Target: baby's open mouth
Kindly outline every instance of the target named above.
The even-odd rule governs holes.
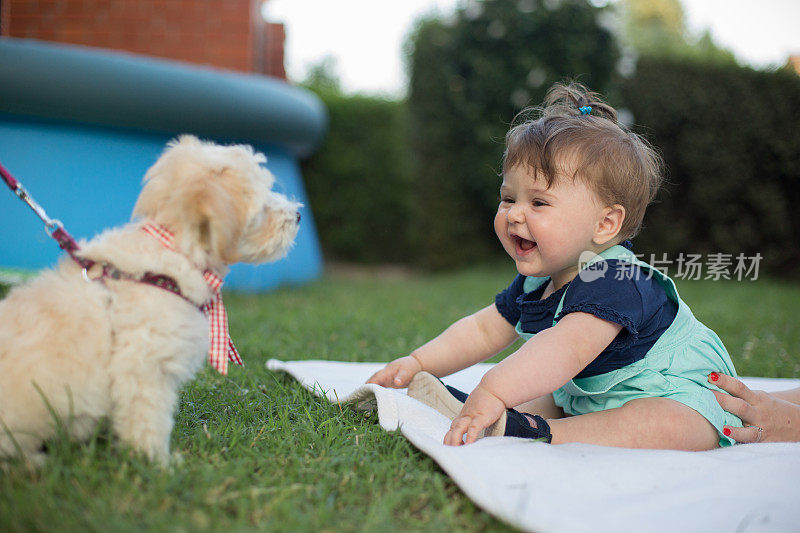
[[[519,251],[526,252],[532,250],[537,245],[536,242],[520,237],[516,235],[512,235],[512,237],[518,250]]]

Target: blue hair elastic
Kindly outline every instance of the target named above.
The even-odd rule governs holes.
[[[582,115],[587,115],[591,113],[592,109],[592,107],[590,106],[583,106],[578,108]]]

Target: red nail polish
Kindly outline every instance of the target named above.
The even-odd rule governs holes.
[[[711,372],[713,373],[710,373],[710,379],[715,382],[719,379],[719,375],[715,372]]]
[[[732,431],[728,428],[726,426],[723,430],[724,435],[726,436],[730,436],[731,432]]]

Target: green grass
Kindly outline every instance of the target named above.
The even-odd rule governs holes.
[[[165,471],[117,446],[104,428],[87,446],[56,439],[49,444],[52,457],[43,470],[32,472],[17,463],[0,472],[0,531],[141,531],[228,531],[441,530],[487,531],[508,530],[507,526],[476,508],[435,464],[398,434],[381,431],[375,415],[317,399],[288,377],[264,369],[267,358],[361,361],[387,360],[410,351],[456,319],[492,301],[494,295],[515,274],[506,266],[473,268],[453,274],[395,279],[330,277],[307,286],[282,289],[265,295],[226,294],[233,337],[246,363],[245,369],[233,368],[227,379],[206,368],[183,390],[171,447],[185,459],[181,465]],[[800,315],[800,286],[762,280],[755,282],[681,282],[678,289],[700,319],[721,335],[741,374],[786,377],[800,376],[800,332],[794,317]]]

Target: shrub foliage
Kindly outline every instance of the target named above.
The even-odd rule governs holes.
[[[333,259],[369,263],[410,263],[411,246],[409,242],[409,155],[407,145],[404,103],[363,96],[344,96],[336,89],[316,90],[327,106],[329,114],[329,133],[317,153],[303,164],[304,179],[325,255]]]
[[[621,92],[640,129],[664,155],[669,180],[645,218],[645,228],[638,240],[641,247],[675,256],[680,253],[722,253],[747,256],[762,255],[761,268],[778,276],[797,276],[800,272],[800,212],[797,207],[800,200],[800,130],[796,127],[800,112],[800,77],[787,71],[762,72],[736,66],[683,63],[663,59],[641,58],[635,76],[624,83]]]

